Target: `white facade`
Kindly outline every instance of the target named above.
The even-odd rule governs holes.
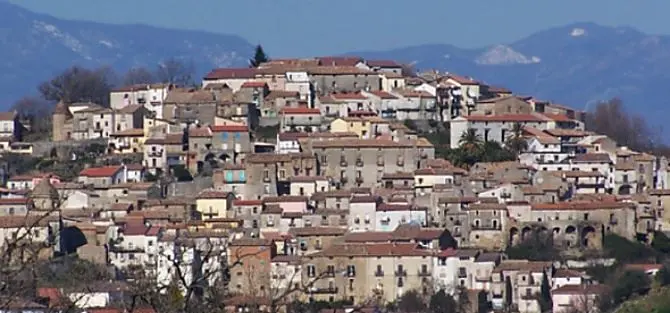
[[[355,202],[355,201],[349,204],[349,213],[348,217],[349,221],[348,223],[350,231],[371,231],[375,229],[374,225],[376,225],[376,210],[377,204],[373,202]]]
[[[383,205],[378,206],[375,216],[375,231],[394,231],[400,224],[415,223],[425,226],[427,222],[427,214],[426,210],[412,207],[409,205]],[[399,209],[399,207],[407,207],[407,209]]]
[[[169,86],[165,84],[157,84],[155,85],[138,85],[124,88],[110,92],[110,107],[113,109],[120,109],[128,105],[135,104],[142,104],[148,111],[152,112],[156,118],[162,118],[163,107],[163,103],[169,92]]]
[[[470,129],[474,129],[483,142],[493,141],[504,144],[512,133],[511,131],[516,123],[520,123],[524,126],[530,126],[542,130],[548,129],[549,126],[548,119],[530,114],[527,115],[519,114],[517,115],[479,116],[472,116],[466,117],[460,116],[450,121],[451,139],[450,144],[452,148],[458,148],[460,143],[461,136]]]
[[[297,139],[295,140],[280,140],[278,137],[277,141],[276,148],[277,153],[281,154],[298,153],[300,152],[300,145]]]
[[[307,101],[311,107],[313,102],[312,88],[308,73],[306,72],[286,72],[286,80],[284,90],[287,91],[298,92],[300,96],[300,100]]]

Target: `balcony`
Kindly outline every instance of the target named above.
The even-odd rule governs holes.
[[[346,167],[348,166],[348,162],[345,160],[341,160],[340,162],[340,166],[342,167]]]
[[[364,165],[364,161],[363,163],[362,159],[357,159],[355,164],[356,164],[357,167],[363,167]]]
[[[610,218],[609,224],[612,225],[618,225],[618,220],[615,218],[611,219]]]
[[[407,271],[403,269],[397,269],[395,272],[395,276],[398,277],[406,277],[407,275]]]
[[[341,177],[340,180],[341,183],[345,183],[348,182],[348,178],[346,177]]]
[[[159,150],[157,150],[148,152],[148,156],[151,157],[161,157],[163,153],[163,150],[161,149]]]
[[[364,181],[362,176],[356,178],[356,183],[363,183],[363,181]]]
[[[419,270],[417,274],[417,276],[422,277],[429,277],[433,275],[429,272],[430,271],[425,270]]]
[[[271,182],[271,178],[269,176],[265,176],[264,178],[263,176],[263,181],[266,182]]]
[[[502,230],[502,229],[501,225],[471,225],[471,229],[474,230]]]
[[[458,274],[458,278],[467,278],[467,272],[465,271],[459,271]]]
[[[379,270],[375,271],[375,276],[378,277],[382,277],[384,276],[384,272]]]
[[[338,287],[334,286],[331,286],[327,287],[314,287],[309,291],[313,294],[334,294],[338,293]]]
[[[335,272],[333,271],[327,271],[323,273],[324,277],[335,277]]]

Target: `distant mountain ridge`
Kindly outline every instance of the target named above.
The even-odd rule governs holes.
[[[4,108],[11,106],[12,102],[25,95],[35,93],[37,84],[53,76],[71,65],[92,66],[108,65],[119,71],[138,66],[145,66],[152,69],[156,67],[160,61],[173,57],[183,59],[194,64],[198,76],[215,67],[246,66],[248,57],[253,53],[253,46],[248,42],[239,36],[211,33],[200,31],[174,30],[143,25],[118,25],[81,21],[70,21],[32,12],[15,5],[0,0],[0,72],[0,102]]]
[[[628,109],[640,113],[655,125],[661,125],[670,115],[665,106],[670,96],[670,89],[665,86],[670,80],[666,78],[670,69],[670,36],[648,35],[629,27],[608,27],[590,23],[577,23],[541,31],[510,44],[498,44],[479,49],[463,49],[450,45],[435,44],[415,46],[385,51],[363,51],[347,53],[365,58],[393,59],[414,64],[417,69],[437,69],[474,77],[487,83],[507,87],[520,94],[526,94],[568,105],[577,109],[587,109],[599,101],[617,97],[622,98]]]

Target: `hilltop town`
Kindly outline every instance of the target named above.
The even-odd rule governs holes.
[[[670,276],[664,264],[670,248],[665,232],[670,229],[664,210],[670,203],[670,171],[666,157],[624,146],[606,135],[588,130],[586,112],[482,82],[475,78],[437,71],[414,73],[393,60],[366,60],[355,57],[318,57],[305,59],[273,59],[249,68],[219,68],[211,70],[197,87],[162,83],[124,86],[110,91],[108,104],[58,101],[52,113],[50,140],[38,143],[23,139],[32,126],[15,112],[0,113],[3,177],[0,202],[1,306],[4,312],[282,312],[465,312],[580,313],[605,312],[650,292],[665,292]]]

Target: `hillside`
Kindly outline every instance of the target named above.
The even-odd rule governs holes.
[[[367,58],[395,59],[401,61],[414,63],[417,69],[435,68],[474,77],[491,84],[502,85],[522,94],[531,94],[549,100],[564,103],[579,109],[586,109],[595,102],[615,97],[621,97],[629,108],[638,112],[659,125],[668,115],[664,107],[670,93],[663,85],[670,67],[670,36],[659,36],[649,35],[627,27],[606,27],[591,23],[577,23],[539,32],[512,43],[494,45],[480,49],[463,49],[449,45],[424,45],[385,51],[366,51],[347,53]]]
[[[34,93],[37,84],[71,65],[96,66],[109,65],[118,70],[123,70],[136,66],[145,66],[153,68],[162,60],[172,57],[182,58],[188,62],[192,61],[199,75],[216,66],[225,66],[246,65],[248,55],[253,54],[253,46],[240,37],[196,31],[177,30],[138,25],[116,25],[59,19],[46,15],[38,14],[0,0],[0,82],[0,102],[5,109],[14,101],[27,93]]]

